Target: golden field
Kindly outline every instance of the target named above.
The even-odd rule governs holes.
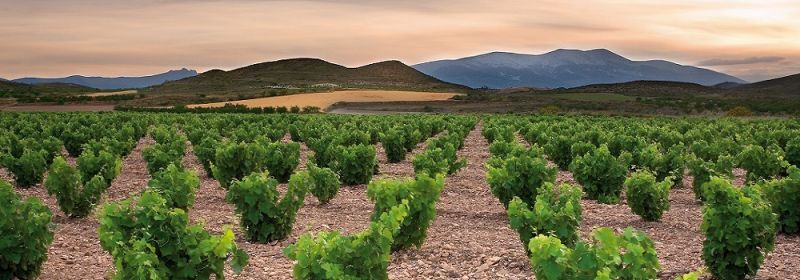
[[[409,101],[440,101],[447,100],[459,94],[455,93],[445,93],[423,92],[401,91],[363,90],[353,90],[351,91],[340,91],[320,93],[312,93],[270,97],[242,100],[236,101],[189,105],[188,108],[197,108],[220,107],[229,103],[239,105],[244,105],[250,107],[289,107],[296,106],[301,107],[312,106],[320,108],[324,111],[332,105],[341,102],[386,102]]]

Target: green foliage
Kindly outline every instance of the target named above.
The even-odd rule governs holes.
[[[44,150],[35,150],[25,149],[19,158],[9,154],[0,154],[0,160],[2,160],[2,166],[6,167],[14,176],[17,187],[26,188],[33,186],[42,181],[44,174],[44,172],[47,168],[47,161],[45,157],[46,153]]]
[[[691,154],[687,162],[687,166],[691,175],[693,176],[693,180],[692,185],[695,196],[698,200],[705,201],[704,194],[702,190],[702,186],[709,181],[713,176],[730,178],[733,177],[732,171],[734,163],[733,157],[726,155],[719,156],[716,162],[709,162],[699,158],[693,154]]]
[[[570,148],[570,150],[572,158],[585,155],[593,151],[597,148],[594,144],[587,142],[575,142]]]
[[[402,131],[395,129],[391,129],[385,133],[380,133],[380,140],[384,149],[386,153],[387,158],[390,163],[396,163],[401,161],[405,158],[407,151],[405,146],[406,140]],[[417,143],[412,143],[415,145]]]
[[[94,176],[99,175],[103,177],[106,185],[110,185],[114,178],[115,178],[120,174],[122,165],[122,160],[120,157],[105,151],[95,152],[87,149],[78,157],[76,165],[78,170],[80,171],[82,182],[89,182]]]
[[[370,145],[359,144],[352,146],[340,146],[336,148],[336,163],[333,169],[337,171],[343,184],[350,185],[367,184],[371,179],[377,167],[377,163],[376,154],[374,146]]]
[[[570,169],[578,182],[583,185],[583,189],[587,194],[590,199],[597,200],[602,203],[611,204],[617,203],[619,199],[627,173],[631,155],[628,153],[622,153],[617,159],[612,155],[607,146],[601,145],[599,148],[582,156],[578,156],[570,165]]]
[[[426,155],[430,157],[433,156],[432,160],[442,161],[447,164],[447,174],[453,174],[465,166],[466,166],[466,160],[457,158],[457,149],[463,145],[462,141],[464,137],[454,133],[446,133],[443,135],[429,140],[427,144],[426,151],[431,153]],[[428,174],[434,174],[433,172]]]
[[[33,198],[22,200],[10,184],[0,180],[0,253],[0,279],[36,279],[40,273],[42,264],[46,261],[48,248],[53,239],[52,213],[39,199]]]
[[[232,143],[222,143],[216,150],[214,160],[211,166],[213,177],[219,182],[222,187],[227,189],[232,180],[238,180],[252,173],[263,171],[263,161],[266,156],[266,151],[263,146],[256,143]]]
[[[493,157],[504,158],[514,155],[522,153],[526,150],[524,146],[516,142],[495,141],[490,144],[489,149],[490,153]]]
[[[142,155],[146,162],[148,171],[151,175],[156,173],[164,169],[170,165],[175,165],[180,166],[185,152],[183,147],[178,148],[170,144],[165,144],[157,143],[147,147],[142,150]]]
[[[286,183],[300,162],[300,145],[294,142],[288,143],[273,142],[265,145],[266,157],[263,159],[265,168],[269,171],[270,175],[282,183]]]
[[[764,255],[773,250],[776,232],[777,216],[773,213],[768,203],[763,200],[759,192],[751,187],[741,190],[731,185],[730,181],[717,177],[713,177],[710,181],[702,186],[706,203],[703,209],[703,222],[701,228],[706,238],[703,243],[703,259],[716,279],[726,280],[731,279],[744,279],[755,276],[764,259]]]
[[[620,235],[616,235],[611,228],[599,228],[593,231],[592,243],[577,242],[574,248],[567,247],[556,237],[543,235],[539,235],[531,240],[528,247],[531,254],[530,259],[536,278],[542,280],[573,279],[579,280],[606,279],[636,280],[641,279],[657,279],[657,273],[660,268],[654,244],[645,233],[627,227]]]
[[[567,184],[563,184],[557,187],[548,182],[541,187],[533,208],[518,197],[514,197],[508,207],[507,213],[511,227],[518,232],[524,247],[528,251],[528,244],[534,236],[542,234],[555,236],[568,246],[572,246],[579,240],[578,231],[582,217],[582,209],[580,203],[582,194],[580,188]]]
[[[669,177],[673,177],[675,183],[682,181],[684,171],[686,163],[683,155],[683,151],[680,146],[673,146],[663,153],[660,150],[659,145],[655,144],[651,144],[646,146],[639,150],[635,157],[636,165],[641,169],[650,171],[658,181],[662,181]]]
[[[186,211],[194,205],[195,197],[195,190],[199,187],[200,181],[196,174],[190,171],[182,169],[174,165],[169,165],[167,168],[155,174],[148,183],[149,189],[160,194],[166,201],[167,207],[184,209]]]
[[[106,204],[99,215],[100,225],[98,231],[101,247],[112,255],[116,269],[114,279],[209,279],[210,275],[215,275],[216,279],[224,279],[224,267],[227,260],[231,258],[231,265],[234,272],[239,273],[249,260],[247,254],[236,246],[233,231],[226,227],[222,235],[212,236],[200,224],[189,225],[189,217],[183,209],[167,207],[167,201],[155,192],[145,191],[140,197],[128,199],[120,202]]]
[[[427,149],[413,158],[412,163],[416,174],[450,174],[451,167],[455,169],[456,171],[467,164],[464,160],[458,160],[455,164],[451,165],[449,160],[447,154],[455,154],[455,148],[450,145],[446,149],[436,148]]]
[[[382,180],[372,181],[368,187],[367,195],[375,204],[372,215],[372,222],[380,222],[381,215],[408,200],[408,217],[404,219],[394,239],[392,246],[392,251],[407,249],[413,246],[420,248],[424,242],[427,235],[427,229],[436,217],[436,204],[444,187],[444,174],[438,174],[432,177],[426,174],[417,175],[416,180]]]
[[[299,172],[291,176],[288,186],[288,190],[282,199],[277,189],[278,181],[270,177],[268,173],[254,173],[244,178],[240,181],[233,181],[228,192],[226,199],[236,205],[236,211],[240,216],[240,222],[249,240],[262,243],[285,239],[290,233],[296,217],[297,212],[303,204],[305,195],[312,182],[310,175],[306,172]]]
[[[769,181],[760,186],[766,198],[771,204],[773,212],[778,215],[778,231],[788,234],[800,234],[800,171],[797,167],[790,167],[788,176],[782,179]]]
[[[543,158],[530,151],[516,155],[511,156],[504,160],[497,162],[498,166],[487,165],[487,181],[491,188],[492,193],[498,198],[503,205],[507,208],[512,198],[517,197],[529,205],[533,205],[536,199],[539,188],[548,183],[554,183],[557,175],[557,170],[553,167],[548,167],[547,161]]]
[[[496,141],[500,141],[509,142],[516,141],[515,133],[517,133],[513,127],[509,126],[498,125],[492,126],[487,125],[481,131],[482,135],[486,138],[489,143],[492,143]]]
[[[326,204],[335,197],[339,190],[341,183],[337,174],[328,168],[321,168],[310,162],[308,164],[308,172],[311,177],[312,183],[309,190],[320,202],[322,204]]]
[[[788,164],[783,159],[783,152],[780,147],[773,145],[769,147],[765,150],[763,147],[756,145],[747,145],[738,155],[736,159],[740,167],[744,168],[747,172],[746,178],[748,182],[755,182],[773,178],[779,175],[784,171]]]
[[[57,157],[54,161],[50,168],[49,173],[44,185],[50,195],[54,195],[57,199],[60,209],[69,216],[74,217],[86,217],[98,202],[107,187],[106,180],[100,175],[96,175],[86,183],[83,183],[80,173],[72,167],[61,157]]]
[[[293,270],[294,279],[303,280],[332,279],[367,279],[384,280],[388,279],[387,269],[391,256],[391,249],[395,236],[408,214],[408,202],[406,201],[381,214],[379,221],[371,223],[369,229],[363,232],[348,236],[343,236],[338,232],[322,232],[314,236],[308,233],[300,236],[296,243],[286,248],[283,253],[290,259],[296,261]]]
[[[800,166],[800,137],[795,137],[787,142],[785,149],[785,159],[792,165],[796,166]]]
[[[544,149],[549,158],[562,170],[566,170],[569,166],[573,159],[572,154],[571,148],[573,143],[571,139],[565,135],[558,135],[553,137],[544,145]]]
[[[220,144],[216,138],[212,137],[205,137],[197,143],[193,143],[193,151],[202,165],[207,174],[212,174],[211,166],[215,159],[217,146]]]
[[[669,201],[669,193],[672,182],[672,178],[668,178],[660,182],[656,181],[656,177],[648,171],[640,171],[633,174],[626,179],[624,185],[626,189],[627,202],[632,211],[646,221],[659,221],[664,212],[668,210],[670,206]]]

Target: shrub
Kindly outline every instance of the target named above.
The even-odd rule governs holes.
[[[466,161],[462,159],[457,161],[452,165],[447,154],[455,154],[455,149],[449,144],[446,149],[436,148],[430,148],[415,156],[412,160],[412,164],[414,168],[415,174],[451,174],[451,169],[454,172],[466,165]]]
[[[380,133],[380,140],[384,148],[387,158],[390,163],[396,163],[401,161],[405,158],[407,151],[405,145],[406,141],[404,136],[402,132],[396,129],[391,129],[385,133]]]
[[[339,190],[341,183],[337,174],[328,168],[321,168],[312,163],[308,163],[308,172],[311,177],[312,183],[309,191],[319,200],[320,204],[326,204],[335,197]]]
[[[774,246],[777,215],[773,214],[768,203],[764,202],[758,192],[752,188],[740,190],[732,186],[728,180],[713,176],[710,181],[702,186],[706,202],[703,211],[703,222],[701,228],[706,238],[703,243],[703,259],[716,279],[744,279],[755,276],[757,271],[764,260],[764,254],[773,250]]]
[[[705,183],[709,182],[712,176],[723,176],[729,178],[733,177],[732,170],[734,163],[733,157],[726,155],[720,156],[716,162],[708,162],[693,155],[692,154],[687,162],[687,166],[691,175],[693,176],[693,180],[692,185],[695,196],[698,200],[705,201],[704,194],[701,188]]]
[[[517,142],[495,141],[490,144],[489,149],[491,155],[500,158],[504,158],[508,157],[525,152],[525,147]]]
[[[2,159],[2,165],[6,167],[14,176],[17,187],[26,188],[33,186],[42,181],[44,173],[47,168],[47,162],[45,158],[46,151],[40,150],[35,150],[25,149],[19,158],[15,158],[13,155],[5,154],[0,155],[0,159]]]
[[[233,231],[228,228],[224,229],[222,235],[212,236],[200,224],[189,225],[189,217],[183,209],[167,207],[167,201],[155,192],[145,191],[140,197],[107,204],[102,209],[99,216],[100,225],[98,231],[101,247],[112,255],[116,269],[115,279],[208,279],[213,274],[218,279],[224,279],[224,264],[232,255],[231,268],[238,274],[247,263],[248,259],[247,254],[236,246]]]
[[[183,148],[178,148],[169,144],[156,143],[156,144],[147,147],[142,150],[142,155],[147,164],[148,173],[152,175],[172,164],[173,165],[180,166],[185,152]]]
[[[82,182],[87,182],[96,175],[101,175],[105,180],[105,185],[110,185],[114,178],[115,178],[120,174],[121,170],[122,162],[121,158],[106,151],[96,152],[86,149],[77,160],[77,169],[80,171]]]
[[[753,112],[748,108],[744,106],[736,106],[726,111],[726,116],[731,117],[748,117],[753,116]]]
[[[663,154],[656,143],[645,147],[638,151],[636,158],[636,165],[641,169],[650,171],[658,181],[662,181],[669,177],[674,177],[672,181],[677,183],[682,181],[684,171],[686,163],[683,154],[682,146],[674,146],[670,148]]]
[[[783,151],[777,146],[770,146],[766,151],[763,147],[756,145],[747,145],[738,155],[736,159],[740,167],[744,168],[747,172],[746,178],[748,182],[756,182],[762,180],[773,178],[781,174],[785,169],[787,164],[783,161]]]
[[[570,138],[564,135],[558,135],[548,140],[549,141],[544,145],[544,149],[550,159],[562,170],[566,170],[569,166],[572,161],[572,153],[571,149],[572,145],[572,142]]]
[[[800,137],[795,137],[787,142],[785,149],[785,158],[791,165],[800,166]]]
[[[367,195],[375,204],[372,215],[372,222],[379,222],[383,213],[389,211],[394,207],[408,200],[408,217],[401,223],[392,245],[392,251],[404,250],[413,246],[421,247],[427,235],[427,229],[436,217],[436,204],[444,187],[444,174],[438,174],[432,177],[426,174],[421,174],[414,180],[380,180],[371,182],[368,187]]]
[[[256,242],[265,243],[286,238],[290,233],[296,217],[296,213],[302,205],[308,187],[311,183],[311,179],[307,172],[299,172],[293,175],[289,182],[287,192],[281,200],[277,189],[278,181],[270,177],[266,171],[262,173],[254,173],[244,178],[240,181],[233,181],[228,192],[226,199],[236,205],[236,211],[240,216],[240,223],[246,233],[248,239]]]
[[[52,213],[39,199],[33,198],[22,200],[10,184],[0,180],[0,253],[0,279],[35,279],[40,273],[42,264],[46,261],[48,248],[53,239]]]
[[[238,180],[252,173],[263,171],[263,161],[266,156],[266,151],[263,146],[256,143],[224,143],[216,150],[213,164],[211,166],[213,177],[219,182],[222,187],[227,189],[232,180]]]
[[[265,145],[266,157],[263,159],[264,163],[264,167],[269,171],[270,175],[282,183],[286,183],[298,165],[300,160],[300,145],[297,143],[285,143],[273,142]]]
[[[555,182],[557,171],[554,167],[549,167],[545,159],[529,153],[524,153],[504,159],[497,167],[491,166],[487,166],[487,181],[491,188],[492,193],[498,198],[503,205],[507,208],[513,197],[517,197],[529,205],[533,205],[538,194],[538,189],[546,183],[551,183]]]
[[[285,255],[296,262],[293,268],[293,275],[295,279],[301,280],[324,279],[368,279],[385,280],[389,278],[387,270],[391,255],[391,247],[395,236],[408,214],[408,201],[381,214],[379,221],[371,223],[369,229],[363,232],[348,236],[344,236],[337,232],[322,232],[314,236],[307,233],[300,236],[296,243],[289,246],[283,251]]]
[[[557,237],[542,235],[538,235],[529,242],[530,259],[536,278],[541,280],[570,279],[622,279],[626,280],[643,279],[658,279],[657,274],[660,266],[654,245],[650,238],[644,233],[627,227],[620,235],[616,235],[611,228],[599,228],[593,231],[591,244],[578,241],[574,248],[566,247]]]
[[[578,182],[583,185],[583,189],[587,194],[590,199],[597,200],[602,203],[612,204],[618,202],[628,170],[628,165],[630,161],[630,154],[625,152],[616,159],[604,144],[597,149],[582,156],[577,157],[569,167]]]
[[[800,170],[796,167],[790,167],[788,176],[780,180],[774,180],[764,183],[761,188],[772,207],[773,212],[778,215],[778,231],[788,234],[796,234],[800,233],[800,206]]]
[[[626,179],[624,185],[626,189],[627,202],[633,212],[646,221],[659,221],[664,212],[668,210],[670,206],[669,201],[669,193],[672,182],[671,177],[660,182],[656,182],[656,177],[648,171],[640,171],[633,174]]]
[[[486,138],[489,143],[492,143],[496,141],[503,141],[507,142],[516,141],[515,130],[512,126],[497,125],[493,126],[486,125],[481,131],[482,135]]]
[[[448,133],[433,139],[429,140],[426,150],[441,150],[440,152],[436,152],[438,156],[442,156],[436,160],[445,161],[447,164],[447,174],[453,174],[465,166],[466,166],[466,159],[458,159],[457,154],[457,150],[460,145],[463,138],[456,134]]]
[[[574,158],[585,155],[593,151],[597,148],[594,144],[587,142],[577,142],[573,144],[572,144],[570,148],[571,157]]]
[[[350,185],[367,184],[371,179],[377,167],[376,155],[374,147],[375,146],[361,144],[352,146],[340,146],[336,148],[336,160],[335,169],[339,175],[343,184]]]
[[[193,145],[193,151],[196,156],[202,165],[204,170],[208,174],[212,174],[211,166],[215,159],[216,153],[216,147],[220,144],[215,137],[204,137],[200,142]]]
[[[577,232],[582,218],[580,201],[582,194],[580,188],[567,184],[556,187],[548,182],[541,187],[536,199],[535,205],[529,205],[519,198],[514,196],[508,207],[507,213],[511,227],[518,232],[524,248],[528,250],[528,244],[533,237],[540,234],[551,235],[555,236],[568,246],[572,246],[580,239]]]
[[[196,174],[190,171],[184,170],[174,165],[170,165],[160,172],[156,173],[148,183],[148,187],[153,191],[158,193],[165,199],[167,207],[174,208],[179,208],[185,210],[191,208],[195,200],[195,190],[199,187],[200,181]]]
[[[66,215],[73,217],[84,217],[88,215],[94,207],[107,187],[105,180],[101,175],[95,175],[92,179],[85,183],[82,182],[81,176],[77,170],[69,165],[62,157],[57,157],[54,161],[50,168],[48,177],[44,185],[50,195],[56,196],[59,207]]]

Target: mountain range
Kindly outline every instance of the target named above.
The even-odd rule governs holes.
[[[441,60],[412,65],[415,69],[444,81],[468,86],[474,88],[486,87],[491,88],[536,87],[541,88],[570,88],[596,84],[607,84],[646,80],[651,81],[667,81],[693,83],[709,86],[725,83],[745,83],[747,82],[733,76],[706,69],[678,64],[662,60],[636,61],[631,60],[605,49],[597,49],[587,51],[561,49],[539,55],[522,54],[503,52],[495,52],[469,57],[451,60]]]
[[[163,73],[149,76],[137,77],[88,77],[77,75],[61,78],[24,78],[12,80],[15,82],[33,85],[38,84],[49,84],[58,83],[79,85],[104,90],[130,89],[143,88],[162,84],[169,81],[173,81],[191,77],[198,75],[196,71],[184,68],[179,70],[173,70]]]
[[[229,71],[217,70],[212,70],[190,78],[169,82],[143,90],[142,92],[162,94],[234,94],[245,95],[260,94],[277,89],[302,88],[346,88],[433,91],[466,91],[470,89],[460,85],[444,82],[424,74],[398,61],[387,61],[375,63],[360,67],[350,68],[314,58],[296,58],[260,63]]]

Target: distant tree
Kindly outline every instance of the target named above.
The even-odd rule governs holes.
[[[753,116],[753,112],[748,108],[744,106],[737,106],[730,109],[726,112],[726,116],[733,117],[744,117]]]

